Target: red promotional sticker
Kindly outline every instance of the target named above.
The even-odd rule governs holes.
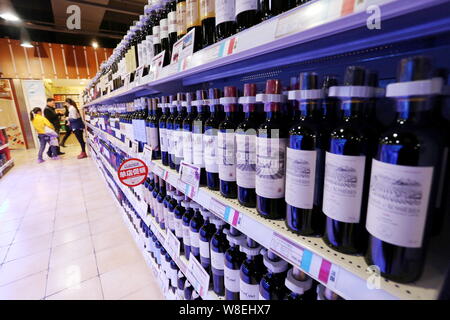
[[[119,180],[125,185],[130,187],[134,187],[142,184],[145,180],[148,174],[148,167],[144,162],[139,159],[134,158],[123,162],[119,168],[118,173]]]

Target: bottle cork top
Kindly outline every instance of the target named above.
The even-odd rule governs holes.
[[[282,85],[280,80],[274,79],[270,79],[272,80],[267,80],[266,84],[266,88],[265,93],[268,94],[281,94],[282,92]]]

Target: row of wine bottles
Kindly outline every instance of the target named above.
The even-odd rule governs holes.
[[[147,123],[147,141],[140,141],[140,149],[148,142],[153,150],[153,159],[162,159],[162,164],[178,170],[181,160],[201,167],[200,183],[228,198],[237,198],[243,206],[256,207],[258,214],[269,219],[284,219],[290,230],[304,236],[322,236],[327,245],[340,252],[351,254],[365,254],[368,265],[377,265],[384,277],[401,282],[415,281],[422,272],[428,241],[432,233],[432,221],[437,233],[448,202],[448,127],[440,113],[442,107],[435,95],[442,90],[442,79],[432,77],[432,66],[430,60],[424,57],[404,58],[399,65],[398,82],[388,85],[387,95],[395,101],[396,120],[385,129],[376,119],[377,76],[361,67],[347,67],[343,86],[338,86],[336,78],[326,77],[323,88],[319,84],[317,73],[301,73],[298,82],[292,82],[289,97],[294,99],[294,103],[285,103],[280,80],[268,80],[264,94],[257,94],[256,84],[245,84],[243,97],[239,97],[237,87],[225,87],[223,96],[218,89],[150,99]],[[145,121],[145,101],[141,100],[133,105],[138,108],[131,112],[117,113],[121,108],[100,107],[100,113],[93,112],[94,117],[118,118],[122,127],[133,125],[133,121]],[[265,112],[261,112],[258,101],[263,102]]]

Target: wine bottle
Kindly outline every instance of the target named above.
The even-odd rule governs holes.
[[[166,190],[165,181],[161,179],[160,182],[160,190],[157,196],[156,201],[159,224],[162,230],[165,230],[165,221],[164,210],[164,206],[163,202],[166,196]]]
[[[303,301],[314,301],[317,297],[313,283],[313,279],[296,267],[292,267],[288,272],[286,277],[285,284],[286,288],[290,291],[287,295],[286,300]]]
[[[184,289],[186,281],[186,279],[184,275],[180,270],[178,273],[177,287],[177,291],[176,296],[177,296],[177,300],[184,300]]]
[[[321,145],[322,139],[321,140],[322,133],[320,129],[320,121],[317,116],[323,93],[319,86],[318,76],[315,72],[300,73],[300,95],[296,98],[299,102],[300,120],[289,130],[289,145],[287,149],[286,188],[286,223],[289,229],[301,235],[312,236],[319,236],[323,235],[325,219],[321,213],[322,203],[322,185],[316,185],[317,181],[316,177],[321,176],[317,171],[323,169],[319,162],[324,158],[326,149]]]
[[[181,161],[185,160],[184,159],[183,150],[183,122],[187,115],[187,104],[186,97],[184,93],[177,93],[177,108],[178,114],[174,120],[173,134],[174,134],[173,138],[175,153],[175,167],[176,171],[179,171]]]
[[[169,9],[166,4],[169,1],[165,0],[167,1],[163,1],[161,10],[160,21],[160,36],[161,48],[161,52],[164,51],[163,67],[169,64],[170,64],[172,46],[171,48],[169,41],[168,23],[169,25],[168,18]]]
[[[177,22],[177,36],[178,40],[182,38],[187,32],[186,33],[187,28],[186,21],[186,0],[177,0],[176,12]]]
[[[207,186],[209,189],[218,191],[220,188],[219,172],[217,154],[217,135],[219,126],[224,116],[222,110],[223,110],[219,100],[221,96],[220,89],[209,89],[210,118],[205,122],[204,143],[204,153],[205,167],[207,179]]]
[[[200,185],[204,187],[207,183],[204,156],[204,142],[203,136],[205,129],[205,121],[210,117],[209,109],[207,105],[208,93],[206,90],[197,90],[196,95],[197,100],[193,101],[192,105],[196,106],[197,110],[197,116],[194,120],[192,130],[193,152],[193,165],[200,167]]]
[[[186,103],[187,115],[184,119],[182,124],[183,132],[183,157],[185,162],[192,164],[193,162],[193,124],[194,120],[197,116],[197,107],[191,103],[196,100],[195,93],[186,93]]]
[[[258,0],[260,1],[261,9],[261,13],[262,19],[263,21],[271,18],[282,13],[286,8],[286,0]]]
[[[187,33],[194,29],[194,51],[199,51],[202,47],[202,43],[203,39],[202,32],[202,26],[200,18],[200,0],[186,0],[186,17]]]
[[[268,80],[266,84],[266,91],[267,99],[264,106],[266,114],[266,120],[259,126],[257,134],[257,153],[256,176],[257,212],[262,216],[269,219],[285,218],[286,206],[284,198],[285,192],[285,158],[288,133],[288,129],[285,124],[285,118],[282,112],[282,106],[281,83],[277,80]]]
[[[344,299],[330,289],[321,284],[318,284],[317,289],[317,300],[342,300]]]
[[[166,5],[166,9],[168,18],[168,30],[169,48],[170,52],[169,56],[169,60],[171,59],[173,47],[177,40],[177,26],[176,5],[176,1],[174,0],[169,0]]]
[[[151,215],[154,217],[156,222],[159,223],[159,220],[157,214],[156,198],[159,193],[160,189],[160,180],[163,180],[156,176],[155,174],[155,185],[152,192],[151,203]]]
[[[395,99],[397,115],[395,123],[382,134],[378,140],[378,151],[372,162],[372,169],[366,227],[370,235],[366,259],[369,265],[377,265],[385,278],[404,283],[417,280],[422,272],[430,230],[431,217],[442,191],[442,186],[439,182],[442,172],[442,158],[444,143],[441,132],[435,124],[431,102],[434,89],[443,85],[439,78],[432,79],[432,64],[428,58],[419,56],[401,59],[399,66],[398,83],[388,85],[387,96]],[[427,86],[422,83],[427,82]]]
[[[256,171],[256,131],[260,124],[258,117],[256,101],[256,84],[246,83],[248,84],[244,84],[244,96],[239,99],[240,104],[243,105],[243,110],[245,114],[245,118],[243,122],[239,124],[236,130],[236,147],[237,151],[236,156],[236,179],[238,191],[238,200],[241,205],[248,207],[256,207],[256,193],[255,189]]]
[[[224,272],[225,296],[226,300],[240,300],[240,269],[242,264],[245,259],[245,254],[241,252],[239,247],[245,240],[245,236],[241,234],[238,230],[231,226],[227,233],[227,238],[231,247],[225,252],[224,259]]]
[[[151,107],[150,112],[147,123],[148,124],[147,129],[147,141],[152,151],[152,160],[157,160],[161,158],[161,152],[159,134],[159,129],[158,131],[160,117],[158,112],[157,107],[159,101],[158,97],[151,100]]]
[[[166,183],[166,196],[163,201],[163,205],[164,215],[165,226],[167,230],[171,230],[174,233],[175,230],[173,224],[173,210],[175,207],[177,203],[175,199],[173,199],[173,188],[170,184]],[[172,210],[171,212],[169,207],[172,205]]]
[[[259,285],[262,278],[266,271],[266,269],[263,263],[262,255],[260,253],[262,249],[260,245],[253,240],[247,236],[247,241],[241,244],[240,247],[241,251],[246,254],[246,259],[242,264],[240,270],[240,300],[259,300]]]
[[[177,107],[178,102],[173,100],[173,96],[169,98],[170,111],[170,115],[167,119],[166,126],[166,131],[168,146],[169,161],[169,165],[171,169],[175,169],[176,167],[175,161],[176,137],[174,126],[174,122],[176,117],[178,116],[178,112]]]
[[[187,260],[189,260],[191,251],[190,227],[190,222],[192,218],[194,215],[194,211],[192,207],[191,206],[191,202],[189,198],[185,197],[183,204],[185,211],[182,218],[183,241],[184,247],[184,253]]]
[[[173,213],[174,217],[174,219],[175,235],[180,242],[180,253],[184,253],[183,235],[182,220],[183,216],[186,211],[186,209],[183,202],[184,197],[181,193],[177,193],[174,197],[178,203],[174,209]]]
[[[216,41],[215,27],[216,23],[215,14],[215,0],[200,0],[200,17],[202,29],[202,44],[203,48],[204,48],[215,43]]]
[[[192,217],[190,221],[190,237],[191,249],[191,253],[199,262],[200,260],[200,233],[199,235],[200,229],[204,224],[204,220],[202,215],[200,211],[200,205],[197,205],[199,204],[192,202],[191,206],[194,211],[194,215]]]
[[[267,251],[264,256],[264,264],[267,268],[267,272],[262,278],[260,282],[259,289],[259,300],[284,300],[287,293],[287,290],[284,284],[287,273],[288,267],[288,263],[279,257],[271,251]]]
[[[224,88],[224,97],[220,99],[222,105],[226,114],[225,118],[219,125],[217,149],[218,155],[218,159],[220,186],[220,191],[221,195],[227,198],[237,198],[236,171],[236,150],[235,131],[239,122],[238,115],[237,92],[237,88],[235,87],[229,86]]]
[[[363,88],[365,89],[366,69],[352,66],[347,68],[345,79],[345,86],[349,87],[358,88],[350,97],[348,93],[335,93],[336,97],[342,95],[340,103],[341,111],[341,124],[331,131],[329,148],[326,153],[325,164],[325,174],[322,212],[326,215],[326,225],[324,240],[330,247],[340,252],[350,254],[362,254],[366,248],[367,240],[367,234],[364,228],[370,173],[370,160],[373,153],[374,145],[367,126],[363,121],[362,112],[369,97]]]
[[[202,266],[210,275],[212,278],[211,269],[210,246],[210,242],[212,237],[215,233],[217,231],[215,225],[211,221],[213,218],[212,214],[206,209],[202,208],[201,211],[204,221],[204,223],[199,232],[199,236],[200,262]]]
[[[165,96],[161,97],[161,101],[160,105],[162,110],[162,114],[159,120],[159,132],[160,144],[162,164],[165,166],[169,166],[168,140],[167,135],[167,121],[170,115],[170,106],[168,103],[168,98]]]
[[[237,31],[239,32],[249,28],[259,23],[261,19],[259,11],[259,6],[260,0],[236,0],[236,15]]]
[[[161,37],[161,28],[160,24],[162,13],[162,7],[158,4],[155,8],[155,15],[153,29],[153,38],[154,54],[157,55],[162,52]]]
[[[323,77],[322,88],[325,96],[321,103],[320,114],[321,130],[329,135],[331,132],[331,128],[337,124],[338,120],[338,113],[339,109],[338,107],[339,103],[339,99],[335,97],[331,97],[328,95],[330,87],[338,86],[338,81],[336,76],[332,75],[327,75]],[[326,140],[329,140],[327,136]]]
[[[210,243],[211,251],[211,265],[213,285],[213,291],[219,296],[225,296],[224,275],[224,255],[226,251],[229,247],[229,243],[224,232],[225,222],[216,217],[213,221],[216,227],[216,232],[213,236]]]
[[[216,33],[217,41],[225,39],[231,36],[236,33],[235,10],[235,0],[215,0],[216,18]]]

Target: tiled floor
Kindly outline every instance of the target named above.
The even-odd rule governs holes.
[[[60,160],[55,161],[49,160],[42,164],[36,164],[36,150],[14,151],[15,165],[0,181],[0,299],[163,299],[157,283],[134,242],[120,215],[121,214],[94,163],[91,159],[77,160],[78,147],[70,147],[62,150],[68,153]]]

